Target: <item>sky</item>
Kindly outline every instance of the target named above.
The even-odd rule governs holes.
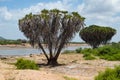
[[[117,31],[116,35],[112,38],[111,42],[119,42],[120,40],[120,0],[0,0],[0,36],[1,36],[7,39],[25,39],[24,35],[23,34],[19,29],[18,22],[18,20],[22,18],[27,14],[31,13],[37,14],[43,9],[52,9],[56,8],[62,10],[66,10],[70,12],[76,11],[82,16],[86,18],[85,21],[86,26],[93,25],[93,24],[103,26],[111,27],[117,30]],[[82,42],[82,40],[79,36],[79,34],[77,34],[73,40],[74,41],[78,42]]]

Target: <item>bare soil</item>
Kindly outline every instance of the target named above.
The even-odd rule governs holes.
[[[55,67],[45,66],[45,65],[47,62],[44,56],[45,55],[31,55],[31,57],[29,56],[18,56],[8,57],[4,59],[0,60],[0,80],[65,80],[64,77],[65,76],[71,77],[75,78],[79,80],[94,80],[94,78],[100,71],[104,71],[107,68],[114,68],[115,65],[120,65],[120,61],[108,61],[99,59],[97,60],[85,60],[83,59],[83,55],[81,54],[63,54],[59,57],[58,61],[61,65]],[[30,69],[24,70],[17,70],[15,66],[12,64],[16,62],[18,58],[22,58],[20,57],[28,59],[33,60],[38,64],[39,64],[40,68],[39,70],[28,70]]]

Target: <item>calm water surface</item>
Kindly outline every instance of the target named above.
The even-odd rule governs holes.
[[[10,56],[15,55],[25,55],[34,54],[38,54],[42,53],[42,51],[34,48],[16,48],[4,47],[5,48],[1,47],[0,48],[0,55],[12,55]],[[86,48],[90,46],[72,46],[70,47],[66,47],[62,50],[64,51],[65,50],[74,50],[81,47],[82,48]],[[47,50],[47,49],[46,48],[46,50]]]

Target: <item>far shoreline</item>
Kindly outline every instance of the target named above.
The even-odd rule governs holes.
[[[8,48],[6,47],[13,48],[34,48],[28,43],[23,43],[21,44],[10,44],[4,45],[0,45],[0,49],[2,47]],[[75,47],[73,46],[90,46],[88,44],[84,43],[67,43],[69,44],[65,45],[65,47],[71,46]],[[43,45],[44,47],[44,44]]]

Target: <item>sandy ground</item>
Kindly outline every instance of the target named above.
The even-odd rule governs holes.
[[[46,59],[45,59],[44,55],[32,55],[32,57],[26,56],[20,56],[8,57],[5,59],[0,60],[0,80],[65,80],[64,77],[65,76],[71,77],[75,78],[79,80],[94,80],[94,77],[99,73],[97,72],[104,71],[107,67],[112,68],[114,68],[115,65],[120,65],[120,61],[113,61],[99,60],[101,59],[97,60],[84,60],[81,54],[64,54],[60,55],[58,62],[61,64],[60,66],[52,67],[41,65],[46,63]],[[20,58],[20,57],[32,60],[34,60],[36,63],[41,64],[39,70],[17,70],[15,66],[12,64],[15,63],[18,58]]]

